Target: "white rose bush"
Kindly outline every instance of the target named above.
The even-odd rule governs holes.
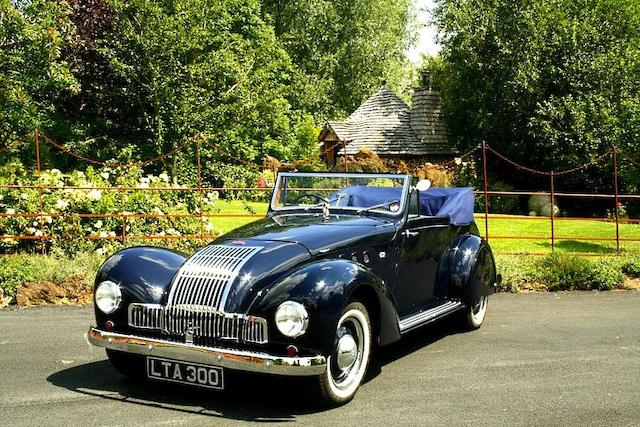
[[[200,204],[204,214],[215,213],[219,210],[216,205],[218,192],[210,192],[200,195],[185,185],[180,184],[165,172],[154,175],[144,173],[141,168],[129,167],[125,169],[88,167],[85,171],[74,171],[65,175],[56,169],[42,171],[39,178],[18,163],[10,163],[0,168],[0,184],[23,187],[0,189],[0,251],[7,253],[28,252],[40,252],[44,241],[45,251],[60,251],[71,256],[79,252],[93,251],[102,254],[109,254],[125,245],[140,244],[160,244],[167,247],[186,250],[195,247],[199,243],[197,239],[177,239],[173,236],[193,236],[202,233],[212,235],[214,228],[207,218],[183,217],[190,214],[197,215]],[[140,236],[153,236],[153,239],[144,239]],[[43,241],[40,236],[51,236]],[[19,240],[14,236],[27,236]],[[37,187],[38,183],[43,187],[40,191]]]

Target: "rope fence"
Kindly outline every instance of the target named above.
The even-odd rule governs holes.
[[[220,187],[203,185],[201,147],[206,146],[219,156],[253,168],[264,168],[268,166],[267,160],[261,164],[228,153],[205,136],[199,135],[187,140],[174,149],[147,159],[130,162],[106,161],[88,157],[52,140],[36,131],[32,133],[35,151],[35,172],[38,184],[1,184],[0,189],[11,190],[35,190],[38,195],[38,212],[12,212],[0,213],[0,218],[22,217],[39,219],[39,235],[18,235],[0,234],[0,239],[40,241],[43,254],[46,251],[45,242],[56,237],[44,227],[47,218],[66,218],[71,216],[81,219],[119,219],[122,223],[122,232],[118,235],[101,236],[89,235],[83,237],[88,240],[116,240],[126,244],[128,240],[215,239],[215,235],[206,232],[204,225],[208,219],[222,218],[257,219],[266,215],[253,213],[207,213],[202,205],[206,193],[219,191],[258,194],[273,191],[268,187]],[[620,236],[620,224],[640,224],[640,219],[620,218],[620,200],[640,200],[640,194],[619,194],[619,158],[640,168],[640,162],[615,146],[589,161],[564,170],[546,171],[527,166],[513,160],[483,141],[455,158],[438,164],[446,168],[458,165],[465,159],[478,157],[482,165],[482,190],[476,193],[483,196],[484,211],[478,215],[483,219],[485,240],[535,240],[550,241],[551,251],[556,251],[556,243],[560,241],[615,242],[617,254],[621,252],[621,242],[640,242],[640,225],[637,236],[625,237]],[[43,184],[41,177],[41,143],[46,144],[61,153],[88,164],[121,169],[146,166],[159,162],[183,152],[195,144],[197,175],[197,186],[170,186],[142,188],[119,185],[109,186],[80,186],[68,185],[58,186]],[[113,191],[119,194],[121,207],[124,207],[125,194],[129,192],[175,192],[180,191],[196,193],[198,210],[194,213],[128,213],[123,208],[117,213],[48,213],[43,210],[43,193],[53,191],[75,191]],[[613,190],[612,194],[592,193],[572,193],[556,191],[556,177],[572,174],[586,169],[609,159],[613,160],[612,174]],[[522,172],[549,178],[549,191],[499,191],[490,189],[488,160],[490,155]],[[551,207],[549,216],[516,216],[489,213],[489,198],[503,196],[525,197],[540,196],[550,197]],[[197,233],[177,235],[127,235],[127,223],[142,219],[196,219],[200,221]],[[559,198],[586,198],[612,201],[613,218],[558,217],[555,211],[555,200]],[[549,220],[550,224],[549,235],[521,236],[490,234],[490,220],[533,221]],[[586,221],[615,223],[615,236],[606,237],[588,236],[569,236],[555,235],[558,222]],[[277,159],[273,159],[280,167],[292,169],[321,159],[337,146],[332,145],[303,159],[287,163],[280,163]],[[16,144],[0,147],[0,154],[14,148]],[[347,155],[343,158],[345,170],[348,170]],[[271,165],[275,176],[278,166]]]

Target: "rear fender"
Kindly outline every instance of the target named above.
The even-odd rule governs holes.
[[[495,292],[496,280],[496,268],[493,254],[487,242],[478,236],[467,233],[456,238],[445,251],[438,267],[436,293],[440,298],[458,299],[468,304],[474,304],[481,296],[485,296]]]

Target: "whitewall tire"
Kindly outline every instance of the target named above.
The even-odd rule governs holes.
[[[478,329],[482,324],[484,320],[486,313],[488,302],[489,296],[483,296],[474,304],[470,305],[467,311],[467,320],[469,328],[473,330]]]
[[[324,401],[329,404],[339,404],[347,402],[352,399],[364,379],[371,355],[372,329],[369,314],[365,306],[359,302],[352,302],[345,307],[337,325],[337,337],[335,349],[327,360],[327,370],[318,378],[320,394]]]

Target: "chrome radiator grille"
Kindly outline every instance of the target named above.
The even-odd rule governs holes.
[[[144,304],[134,303],[129,305],[129,325],[135,328],[162,331],[172,335],[185,336],[187,328],[191,328],[195,338],[228,339],[261,344],[268,342],[267,323],[265,319],[253,316],[226,314],[220,313],[210,308],[194,306],[192,310],[184,310],[179,312],[179,318],[175,323],[179,325],[185,325],[182,330],[171,332],[166,329],[167,319],[171,317],[169,311],[157,304]]]
[[[193,334],[195,338],[229,339],[260,343],[267,343],[267,325],[264,319],[251,316],[224,313],[224,307],[229,289],[244,264],[263,248],[252,246],[238,246],[210,245],[199,251],[187,260],[177,273],[170,290],[166,307],[155,304],[130,304],[129,309],[129,325],[137,328],[161,330],[165,334],[183,336]]]
[[[168,299],[168,307],[177,310],[188,310],[191,305],[217,308],[223,312],[229,288],[243,265],[263,247],[210,245],[197,252],[185,262],[175,277]],[[176,316],[181,315],[177,311]]]

